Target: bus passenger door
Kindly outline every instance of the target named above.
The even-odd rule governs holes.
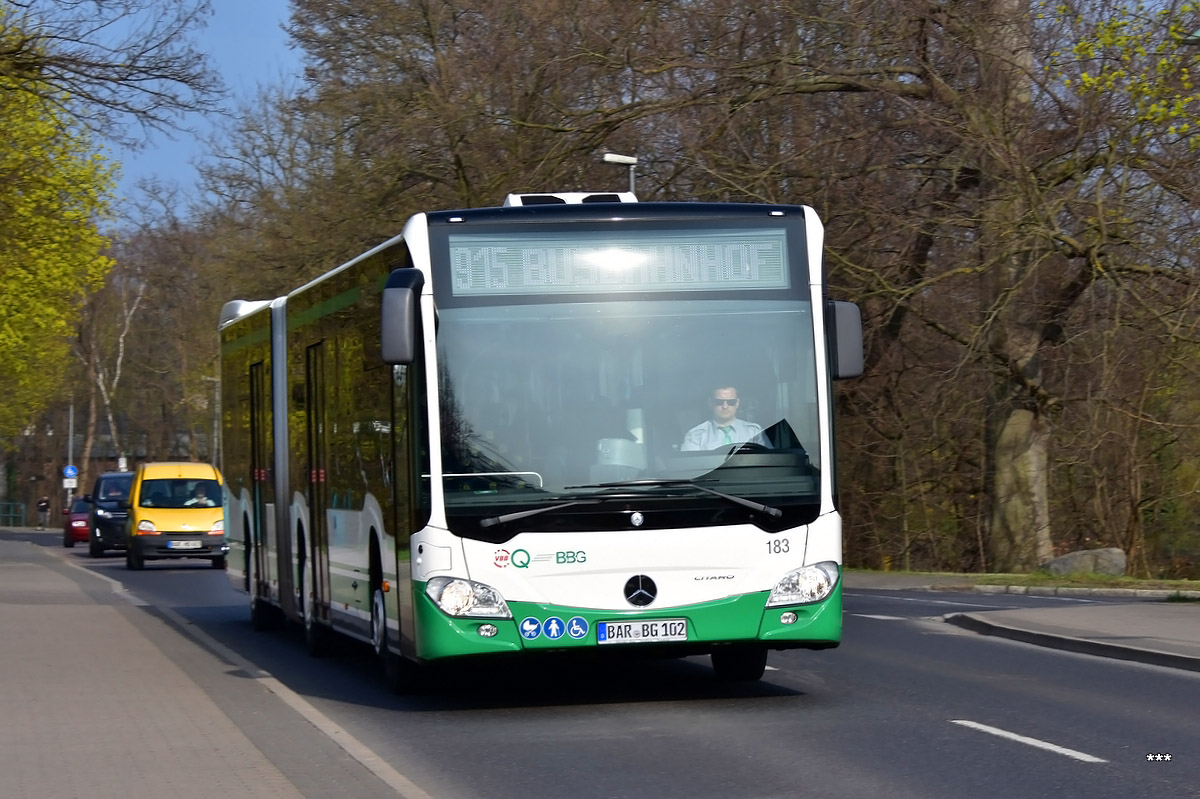
[[[329,562],[327,522],[326,518],[327,500],[326,406],[324,368],[324,343],[320,342],[306,348],[306,394],[307,465],[309,524],[311,529],[306,531],[307,554],[311,561],[312,586],[306,586],[312,593],[316,619],[329,622],[328,604],[329,598]]]
[[[269,557],[267,549],[272,539],[265,526],[269,517],[265,508],[270,485],[269,467],[270,403],[270,394],[264,378],[264,363],[260,361],[250,366],[250,459],[252,504],[250,529],[246,531],[246,587],[256,597],[270,597],[271,575],[269,571]]]

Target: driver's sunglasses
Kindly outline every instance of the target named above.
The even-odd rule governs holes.
[[[726,406],[737,407],[739,403],[739,399],[735,398],[731,399],[722,399],[714,398],[710,400],[710,404],[714,407]]]

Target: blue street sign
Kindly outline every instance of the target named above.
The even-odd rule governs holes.
[[[76,467],[72,465],[69,465],[63,468],[63,476],[66,478],[74,478],[78,476],[78,471]]]

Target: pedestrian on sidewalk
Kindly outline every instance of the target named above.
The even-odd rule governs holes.
[[[50,500],[48,496],[44,495],[37,501],[36,505],[39,515],[39,530],[45,530],[49,524],[50,508]]]

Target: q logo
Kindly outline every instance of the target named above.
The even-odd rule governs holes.
[[[511,553],[511,557],[510,560],[511,564],[517,568],[528,568],[531,558],[529,553],[523,549],[517,549]]]

